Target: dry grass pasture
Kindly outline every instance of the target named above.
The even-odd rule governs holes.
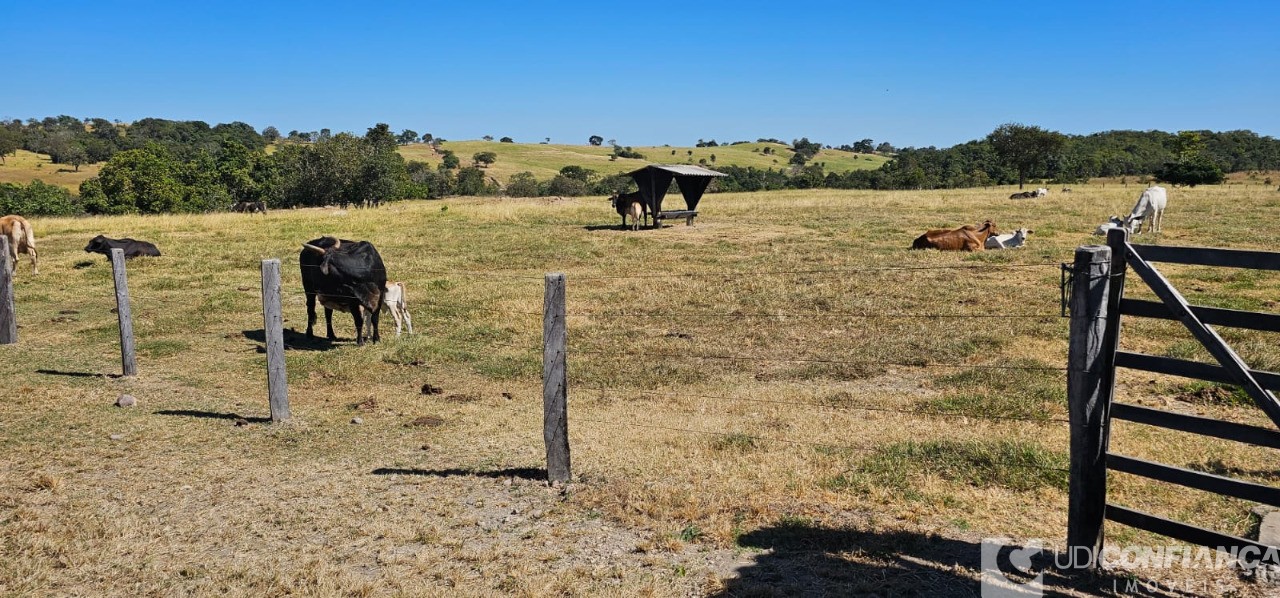
[[[5,156],[4,164],[0,164],[0,182],[7,183],[28,184],[37,179],[52,185],[61,186],[77,194],[82,182],[97,175],[103,164],[84,164],[77,170],[69,164],[53,164],[50,156],[17,149],[14,155]]]
[[[1062,541],[1066,524],[1065,320],[1058,316],[1058,268],[1108,215],[1129,210],[1140,188],[1108,184],[1034,200],[1008,200],[1009,189],[900,192],[822,191],[708,195],[696,226],[625,232],[603,198],[412,200],[375,209],[35,220],[43,274],[34,278],[22,263],[15,283],[21,342],[0,349],[7,390],[0,417],[0,595],[357,595],[609,595],[977,594],[979,542],[989,536]],[[308,342],[296,257],[301,243],[322,234],[374,241],[395,280],[405,280],[417,335],[383,339],[375,346]],[[1163,236],[1143,242],[1263,249],[1279,246],[1280,193],[1258,185],[1172,190]],[[560,490],[541,484],[540,359],[542,276],[551,270],[568,273],[570,420],[575,482]],[[1120,423],[1111,446],[1124,454],[1276,484],[1275,460],[1246,446]],[[1241,535],[1256,525],[1245,503],[1114,474],[1110,491],[1120,503]],[[282,258],[292,424],[268,425],[258,262]],[[1120,399],[1261,425],[1268,420],[1229,389],[1169,377],[1121,372]],[[165,255],[128,264],[141,375],[121,380],[110,265],[80,248],[98,233],[153,241]],[[1195,303],[1276,312],[1280,278],[1267,272],[1161,266]],[[988,219],[1004,229],[1034,228],[1027,249],[967,254],[908,251],[922,230]],[[1161,355],[1207,359],[1183,330],[1169,322],[1129,321],[1123,347]],[[1280,349],[1269,335],[1224,329],[1223,333],[1255,368],[1280,369]],[[1247,596],[1268,593],[1230,572],[1179,572]],[[1116,580],[1168,572],[1121,571],[1068,585],[1064,592],[1106,593]],[[1111,541],[1163,545],[1170,542],[1112,524]],[[338,314],[334,325],[345,340],[354,334],[349,317]],[[134,409],[112,406],[122,392],[138,397]],[[1131,282],[1129,296],[1152,296]]]

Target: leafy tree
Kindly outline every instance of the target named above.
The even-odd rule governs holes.
[[[559,174],[579,181],[585,184],[590,184],[597,174],[594,170],[575,165],[569,165],[560,169]]]
[[[421,136],[421,141],[424,143],[431,143],[435,137],[430,133],[423,133]]]
[[[391,132],[389,126],[385,123],[377,123],[374,127],[368,128],[364,140],[375,148],[380,149],[394,149],[397,144],[396,138]]]
[[[484,135],[483,137],[482,135],[482,140],[486,141],[487,142],[492,142],[494,138],[492,135]]]
[[[505,136],[499,139],[500,144],[501,143],[514,143],[514,141],[511,137],[507,136]]]
[[[1059,133],[1017,123],[1009,123],[999,127],[987,136],[987,140],[1004,163],[1017,171],[1019,188],[1023,187],[1028,176],[1039,169],[1045,168],[1050,159],[1061,150],[1067,138]]]
[[[593,146],[601,146],[604,141],[603,137],[596,135],[591,135],[588,140],[589,144]]]
[[[278,129],[274,126],[267,126],[262,130],[261,134],[265,141],[269,143],[274,143],[280,140],[281,135]]]
[[[473,159],[474,163],[477,167],[486,168],[496,162],[497,158],[497,153],[490,151],[478,152],[473,155]]]
[[[0,163],[4,163],[4,158],[6,155],[13,154],[22,146],[22,135],[16,131],[11,130],[7,128],[0,128]]]
[[[317,141],[324,141],[328,140],[332,138],[332,131],[328,128],[322,128],[316,136],[315,139]]]
[[[469,196],[484,195],[490,192],[490,188],[486,183],[486,177],[483,171],[475,167],[467,167],[459,170],[457,174],[457,181],[454,187],[454,193],[458,195]]]
[[[1158,180],[1178,185],[1187,185],[1193,187],[1200,184],[1219,184],[1225,180],[1225,176],[1219,166],[1206,156],[1198,155],[1184,160],[1168,163],[1155,174]]]
[[[589,188],[584,182],[561,174],[557,174],[544,185],[542,195],[573,196],[579,196],[587,194]]]
[[[398,144],[405,145],[412,143],[419,138],[418,132],[408,129],[404,129],[397,138]]]
[[[168,151],[158,144],[152,143],[142,149],[124,151],[117,154],[103,166],[97,178],[102,193],[101,197],[84,198],[84,189],[82,184],[82,195],[86,210],[92,213],[118,214],[133,213],[154,213],[183,211],[184,187],[179,179],[181,166]]]
[[[73,165],[76,172],[78,172],[81,165],[88,162],[88,154],[83,145],[78,143],[74,143],[69,145],[66,151],[61,157],[61,161]]]
[[[511,176],[505,190],[506,195],[513,197],[534,197],[538,195],[539,188],[538,182],[532,172],[518,172]]]
[[[9,183],[0,183],[0,211],[9,214],[64,216],[75,215],[81,211],[71,193],[62,187],[47,184],[37,180],[25,186]]]
[[[894,153],[895,149],[889,142],[882,142],[875,149],[876,153],[887,154]]]
[[[443,150],[442,167],[449,169],[456,169],[460,167],[460,160],[452,150]]]
[[[857,153],[872,153],[874,150],[873,140],[868,138],[855,142],[852,146],[852,150]]]

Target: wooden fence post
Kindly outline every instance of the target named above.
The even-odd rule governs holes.
[[[567,381],[566,358],[567,338],[565,296],[565,275],[561,273],[548,273],[545,278],[545,286],[543,328],[544,354],[543,358],[544,440],[546,447],[548,481],[554,484],[568,481],[571,477],[567,411]]]
[[[264,324],[264,337],[266,349],[270,416],[274,423],[290,420],[285,354],[283,339],[283,325],[281,301],[280,260],[276,259],[267,259],[261,261],[261,278]]]
[[[9,253],[9,238],[0,235],[0,344],[15,344],[18,339],[12,276],[15,265]]]
[[[111,251],[111,258],[121,342],[122,368],[124,376],[137,376],[136,354],[124,254],[122,249],[114,248]]]
[[[1076,248],[1073,270],[1067,385],[1070,427],[1070,478],[1067,541],[1070,569],[1092,569],[1097,566],[1102,546],[1106,498],[1106,456],[1114,362],[1114,349],[1107,334],[1109,319],[1119,316],[1109,310],[1113,250],[1107,246],[1092,245]]]

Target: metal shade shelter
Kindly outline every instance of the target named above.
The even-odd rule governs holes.
[[[714,178],[727,176],[723,173],[691,165],[669,165],[655,164],[627,173],[637,183],[642,200],[646,204],[649,213],[655,216],[654,227],[659,226],[658,219],[669,217],[687,217],[690,222],[707,187]],[[662,212],[662,203],[673,178],[685,201],[686,210]]]

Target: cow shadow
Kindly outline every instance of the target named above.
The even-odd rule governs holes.
[[[122,374],[114,374],[70,371],[66,371],[47,369],[38,369],[35,373],[46,375],[80,378],[110,378],[112,379],[121,378]]]
[[[299,332],[292,328],[283,329],[283,341],[286,350],[319,351],[325,351],[337,348],[338,344],[322,336],[308,338],[305,333]],[[258,352],[265,353],[266,338],[264,328],[254,330],[245,330],[241,332],[247,339],[262,344],[257,347]]]
[[[375,475],[409,475],[439,477],[475,477],[499,479],[512,478],[539,481],[545,481],[548,477],[545,468],[508,468],[482,471],[456,468],[442,469],[394,468],[379,468],[370,472]]]
[[[625,225],[617,224],[599,224],[597,225],[589,225],[583,226],[584,230],[593,232],[600,231],[631,232],[631,228],[630,224]],[[640,231],[651,230],[655,227],[642,225]],[[662,224],[657,228],[667,228],[672,225]]]
[[[829,528],[806,524],[781,524],[748,532],[737,539],[740,547],[763,551],[755,555],[753,563],[739,569],[735,578],[726,579],[716,597],[817,595],[828,596],[977,596],[982,595],[983,543],[907,531],[882,531],[851,528]],[[1107,596],[1133,595],[1133,578],[1123,571],[1067,575],[1054,567],[1058,554],[1045,549],[1031,554],[1031,571],[1025,572],[1011,566],[1010,558],[1017,546],[1000,548],[997,561],[1000,571],[1012,584],[1025,584],[1041,573],[1045,595],[1085,594]],[[1174,588],[1141,586],[1136,591],[1147,596],[1191,596]]]
[[[225,413],[195,410],[157,410],[152,413],[158,415],[184,417],[207,419],[234,420],[242,420],[252,423],[267,423],[271,421],[270,417],[253,417],[243,416],[233,412]]]

